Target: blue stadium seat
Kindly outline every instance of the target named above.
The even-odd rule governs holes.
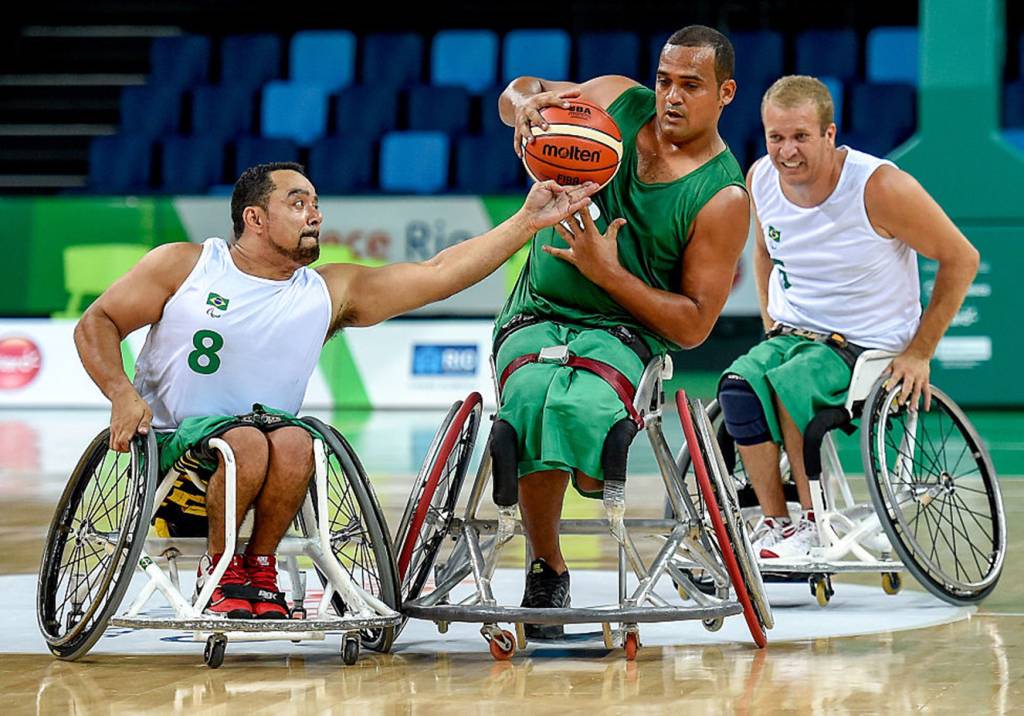
[[[1003,122],[1004,126],[1014,128],[1024,128],[1024,79],[1004,86],[1003,111]]]
[[[822,76],[818,78],[827,88],[833,100],[834,114],[834,121],[838,129],[842,129],[844,125],[844,84],[842,80],[838,78],[829,76]]]
[[[148,192],[151,169],[151,155],[152,143],[149,137],[125,135],[96,137],[90,144],[88,184],[89,191],[93,193],[114,194],[141,192]]]
[[[256,164],[274,162],[297,162],[299,158],[299,150],[295,143],[287,139],[281,139],[250,136],[238,139],[235,145],[234,173],[232,178],[236,178],[247,168]]]
[[[455,189],[461,192],[482,194],[507,192],[521,190],[525,180],[525,174],[520,161],[513,152],[509,138],[504,133],[479,136],[464,136],[457,141],[455,151]]]
[[[576,42],[576,63],[577,69],[575,76],[582,82],[594,77],[608,75],[622,75],[636,79],[640,77],[639,64],[640,40],[634,32],[613,32],[581,33]]]
[[[763,146],[763,133],[760,112],[760,96],[750,91],[737,93],[732,103],[725,107],[719,122],[719,133],[728,145],[743,169],[747,168],[751,153],[750,148],[758,142]]]
[[[394,88],[382,85],[353,85],[342,90],[334,103],[335,131],[343,135],[356,134],[378,138],[384,133],[397,128],[398,102],[398,91]]]
[[[396,88],[403,88],[421,83],[423,77],[422,64],[424,48],[423,39],[420,35],[412,33],[368,34],[363,42],[362,63],[362,76],[364,84]]]
[[[837,145],[846,145],[858,150],[880,157],[885,157],[900,144],[900,140],[890,130],[881,128],[867,132],[845,132],[837,136]]]
[[[480,95],[480,104],[481,134],[488,134],[507,133],[508,141],[512,142],[512,129],[502,122],[498,109],[498,101],[505,87],[494,87]]]
[[[916,101],[914,88],[908,84],[872,84],[859,84],[853,88],[851,96],[851,127],[854,131],[865,134],[877,131],[893,134],[897,141],[902,141],[912,133],[915,127]]]
[[[192,94],[192,133],[198,135],[206,135],[225,140],[251,133],[253,126],[253,92],[246,87],[232,86],[203,85],[195,88]]]
[[[176,133],[179,128],[181,109],[181,94],[179,88],[171,87],[142,85],[124,87],[121,94],[120,106],[121,120],[120,130],[125,134],[132,135],[145,136],[152,139],[164,134]]]
[[[161,176],[160,187],[162,191],[178,194],[202,194],[207,192],[210,187],[220,183],[223,177],[224,157],[224,145],[221,139],[211,136],[204,135],[189,137],[174,136],[165,138],[160,142],[161,156]]]
[[[353,83],[356,51],[356,39],[352,32],[345,31],[299,31],[291,39],[289,63],[291,80],[296,83],[320,85],[330,93]]]
[[[1003,139],[1019,151],[1024,152],[1024,129],[1007,129],[1002,132]]]
[[[907,83],[916,86],[918,82],[919,64],[919,34],[916,27],[880,27],[870,30],[867,36],[866,59],[866,77],[868,82],[877,83]]]
[[[470,109],[469,94],[465,88],[452,86],[419,86],[408,91],[409,129],[414,130],[432,130],[441,131],[451,134],[458,134],[466,131],[469,124],[469,113]]]
[[[502,81],[507,83],[519,76],[532,76],[555,80],[567,80],[569,75],[570,41],[568,34],[564,30],[550,29],[526,30],[512,30],[505,36],[503,46]]]
[[[340,195],[364,192],[372,189],[376,146],[372,138],[366,136],[352,135],[344,137],[332,137],[320,139],[310,147],[308,167],[309,177],[320,195]]]
[[[211,51],[211,43],[209,38],[198,35],[182,35],[176,36],[155,38],[150,49],[150,81],[155,85],[187,89],[208,80]]]
[[[254,91],[266,82],[280,77],[281,65],[281,41],[277,35],[269,34],[239,35],[225,37],[221,46],[221,84],[240,86]]]
[[[380,189],[389,192],[425,194],[442,192],[447,188],[449,155],[449,137],[442,132],[392,132],[385,135],[381,143],[380,164]]]
[[[859,67],[859,50],[857,34],[852,30],[811,30],[799,33],[796,39],[796,74],[836,77],[844,81],[856,79]]]
[[[449,85],[462,86],[474,93],[480,93],[496,84],[498,41],[496,34],[489,30],[444,30],[437,33],[433,39],[431,51],[431,83],[437,85]]]
[[[322,85],[277,81],[271,81],[266,84],[263,91],[261,111],[261,132],[265,137],[290,139],[301,145],[306,145],[325,135],[327,124],[327,108],[328,92]]]
[[[769,85],[783,75],[783,41],[780,32],[767,31],[738,32],[728,35],[734,46],[736,60],[734,76],[737,82],[737,94],[755,94],[759,102]]]

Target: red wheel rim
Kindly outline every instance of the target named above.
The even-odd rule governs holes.
[[[478,392],[473,392],[467,397],[454,416],[442,441],[437,454],[438,458],[434,463],[428,476],[405,538],[398,560],[399,579],[404,580],[417,541],[442,473],[460,436],[463,426],[471,412],[483,400]]]
[[[751,600],[724,523],[721,514],[704,460],[702,451],[698,447],[697,436],[685,391],[679,390],[676,395],[676,399],[685,438],[690,449],[689,453],[696,477],[698,486],[707,505],[713,527],[727,571],[732,581],[738,599],[743,609],[744,617],[753,640],[759,648],[764,648],[767,643],[766,635]]]

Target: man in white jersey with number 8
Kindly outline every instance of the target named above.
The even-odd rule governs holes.
[[[837,147],[832,98],[824,84],[809,76],[784,76],[763,95],[762,112],[768,155],[753,164],[746,178],[755,211],[755,273],[767,339],[733,362],[719,382],[719,399],[727,431],[734,440],[764,514],[752,537],[761,559],[791,558],[809,553],[818,541],[807,475],[803,463],[803,431],[818,410],[844,404],[856,356],[865,349],[883,349],[899,353],[892,363],[890,381],[902,382],[901,401],[929,409],[929,363],[937,345],[958,310],[977,271],[980,255],[915,179],[889,162],[844,146]],[[799,519],[790,519],[779,472],[779,443],[785,447],[803,511]],[[917,253],[938,261],[939,268],[928,309],[921,313]]]
[[[551,182],[534,185],[518,213],[490,231],[451,247],[423,263],[400,263],[374,268],[349,264],[328,264],[313,270],[306,267],[318,258],[321,218],[316,191],[299,164],[261,164],[245,171],[235,185],[231,201],[234,242],[210,238],[202,244],[177,243],[156,247],[91,305],[75,328],[75,340],[84,368],[111,402],[111,448],[124,452],[135,434],[157,430],[161,474],[174,467],[180,477],[157,513],[157,527],[168,536],[208,536],[208,554],[200,563],[198,591],[224,550],[224,465],[219,453],[209,450],[207,440],[219,436],[231,446],[237,461],[237,514],[231,517],[239,525],[251,506],[254,511],[253,531],[244,555],[236,555],[207,606],[208,613],[231,618],[287,618],[287,606],[278,588],[274,552],[303,500],[313,468],[311,434],[295,418],[324,341],[341,328],[372,325],[462,290],[489,275],[538,231],[585,207],[597,184],[565,189]],[[152,327],[137,362],[134,386],[123,371],[119,341],[146,324]],[[190,471],[207,481],[205,494],[186,477]]]

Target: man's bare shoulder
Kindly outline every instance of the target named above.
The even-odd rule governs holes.
[[[622,94],[633,87],[642,86],[637,81],[625,76],[617,75],[605,75],[588,80],[580,86],[583,99],[593,102],[606,109]]]
[[[139,262],[135,270],[139,272],[156,277],[160,282],[175,289],[181,285],[195,267],[202,252],[202,245],[189,242],[175,242],[158,246],[146,254]]]
[[[898,200],[903,194],[916,191],[920,186],[916,179],[909,173],[891,164],[881,164],[870,176],[865,185],[865,199],[869,202],[873,200],[880,201]]]

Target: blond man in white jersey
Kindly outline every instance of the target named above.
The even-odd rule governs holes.
[[[316,191],[298,164],[279,163],[254,166],[240,176],[231,199],[234,242],[212,238],[199,245],[180,242],[155,248],[93,303],[76,326],[75,340],[84,368],[111,402],[111,448],[124,452],[133,436],[156,430],[162,471],[177,468],[182,477],[157,513],[171,536],[208,536],[208,556],[200,563],[199,582],[203,582],[224,549],[224,467],[221,457],[210,452],[205,442],[218,435],[233,448],[237,463],[237,525],[253,507],[254,528],[244,555],[236,555],[206,608],[210,613],[231,618],[286,618],[287,606],[277,587],[274,552],[304,497],[312,470],[311,434],[294,419],[324,341],[341,328],[371,325],[456,293],[489,275],[536,232],[587,206],[594,183],[567,190],[551,182],[535,185],[516,215],[486,233],[446,249],[428,261],[372,268],[348,264],[327,264],[314,271],[306,267],[318,258],[321,216]],[[124,336],[145,325],[152,326],[137,363],[134,386],[123,371],[119,345]],[[204,497],[184,475],[191,470],[208,480]]]
[[[808,553],[817,543],[809,485],[803,462],[803,431],[816,411],[845,403],[853,360],[862,349],[879,348],[899,353],[892,363],[890,380],[902,383],[901,401],[930,408],[929,361],[959,307],[977,271],[980,255],[915,179],[889,162],[844,146],[837,147],[832,98],[823,83],[809,76],[786,76],[775,82],[763,97],[762,112],[768,156],[757,161],[746,175],[754,208],[756,237],[755,270],[763,322],[769,337],[731,365],[720,380],[719,397],[727,430],[735,441],[764,514],[753,536],[762,559],[789,558]],[[788,455],[803,514],[793,523],[787,510],[779,471],[780,441]],[[917,253],[939,262],[932,298],[922,315],[920,304]]]

